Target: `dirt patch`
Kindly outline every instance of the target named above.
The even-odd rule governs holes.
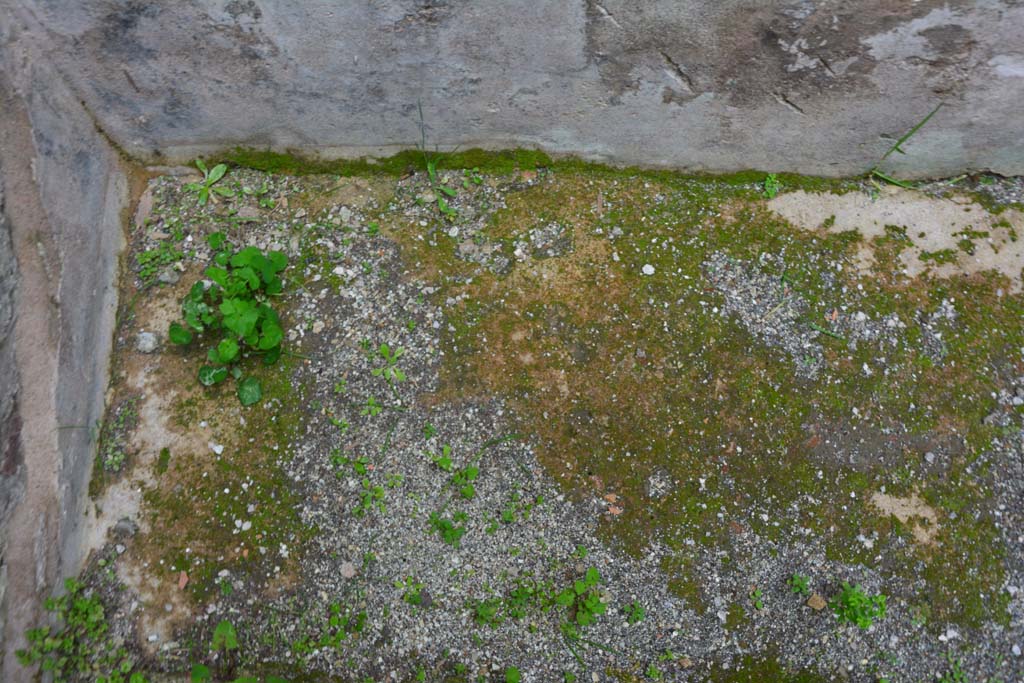
[[[887,515],[894,515],[901,523],[912,525],[914,539],[925,546],[933,543],[938,532],[938,516],[935,510],[930,506],[915,493],[907,497],[898,497],[880,492],[874,492],[870,498],[870,503]]]
[[[913,278],[927,272],[941,278],[992,270],[1008,277],[1013,292],[1021,292],[1024,263],[1024,212],[1010,208],[996,215],[969,198],[960,196],[938,199],[913,190],[887,186],[876,196],[858,192],[835,195],[797,191],[783,194],[768,202],[769,208],[795,225],[807,230],[824,230],[830,233],[856,232],[862,235],[859,264],[863,273],[869,273],[875,262],[872,240],[889,236],[894,227],[908,243],[899,255],[906,277]]]

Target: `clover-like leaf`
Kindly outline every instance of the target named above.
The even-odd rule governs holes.
[[[244,379],[239,382],[237,390],[238,398],[243,406],[247,406],[252,405],[260,401],[262,397],[262,391],[260,383],[257,378],[251,376]]]
[[[238,357],[239,353],[239,346],[236,340],[230,338],[226,338],[220,342],[217,348],[219,359],[221,363],[230,363]]]
[[[193,333],[178,322],[174,322],[170,324],[168,335],[171,342],[178,345],[187,345],[193,340]]]
[[[228,369],[224,367],[217,367],[208,365],[204,365],[199,369],[198,376],[200,383],[206,386],[212,386],[221,382],[228,376]]]

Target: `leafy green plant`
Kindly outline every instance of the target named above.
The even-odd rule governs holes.
[[[384,407],[376,401],[375,397],[370,396],[368,399],[360,414],[364,416],[374,417],[381,413]]]
[[[760,589],[756,588],[750,593],[749,597],[755,609],[760,610],[764,609],[763,597],[763,593]]]
[[[447,544],[454,547],[459,547],[461,537],[465,534],[466,530],[464,526],[458,526],[459,523],[465,521],[466,517],[465,513],[455,513],[451,519],[444,518],[435,512],[430,515],[429,521],[432,529],[440,534],[443,541]]]
[[[211,643],[211,650],[215,652],[218,651],[230,652],[238,649],[237,633],[233,624],[227,620],[220,620],[215,627]]]
[[[279,317],[269,303],[270,298],[282,292],[283,284],[280,274],[288,265],[285,253],[274,251],[265,254],[256,247],[247,247],[236,252],[220,232],[207,237],[211,247],[217,251],[213,264],[204,273],[211,283],[208,288],[202,281],[196,282],[182,301],[181,309],[184,321],[170,323],[169,338],[173,343],[184,346],[191,344],[196,334],[220,339],[207,353],[207,363],[200,367],[198,377],[201,384],[211,386],[221,383],[230,375],[237,379],[236,391],[242,405],[251,405],[261,400],[262,392],[259,380],[251,376],[243,378],[239,365],[244,355],[259,355],[268,366],[280,358],[283,333]]]
[[[557,594],[555,598],[555,603],[560,606],[568,608],[570,613],[570,621],[563,625],[563,632],[569,637],[578,637],[578,627],[585,627],[593,623],[597,616],[606,613],[607,606],[602,600],[601,592],[599,586],[601,579],[600,574],[596,568],[590,567],[586,572],[583,578],[574,581],[573,586],[566,588]]]
[[[471,604],[474,614],[474,619],[477,624],[489,626],[495,628],[504,621],[500,613],[502,606],[502,601],[498,598],[489,598],[482,600],[475,601]]]
[[[623,610],[625,612],[628,624],[632,625],[641,622],[645,617],[645,611],[642,605],[638,601],[634,601]]]
[[[777,196],[782,187],[782,184],[779,180],[776,174],[772,173],[767,175],[762,185],[763,191],[763,196],[766,198],[771,199]]]
[[[859,585],[851,586],[848,582],[843,582],[841,592],[832,599],[829,604],[841,623],[852,623],[863,629],[869,628],[876,619],[884,618],[886,611],[886,596],[882,594],[868,596]]]
[[[354,513],[360,517],[364,516],[375,507],[382,513],[386,511],[386,506],[384,502],[385,491],[382,486],[372,484],[368,477],[361,480],[362,490],[356,507]]]
[[[651,662],[645,671],[645,675],[648,679],[658,681],[656,680],[661,680],[663,675],[656,665],[657,664]]]
[[[451,456],[452,451],[451,446],[447,444],[443,444],[441,450],[441,454],[439,455],[432,453],[430,455],[432,462],[445,472],[451,472],[453,468],[453,462]]]
[[[56,683],[63,683],[84,677],[102,683],[145,683],[142,674],[131,673],[134,664],[124,646],[116,645],[110,633],[103,606],[97,595],[87,593],[83,584],[70,578],[64,582],[65,592],[61,597],[47,599],[44,604],[45,609],[56,616],[56,625],[38,627],[26,631],[27,648],[16,651],[17,660],[26,667],[40,662],[44,671],[51,672]]]
[[[227,188],[214,186],[223,178],[227,171],[227,166],[224,164],[216,164],[213,169],[207,169],[205,164],[200,158],[195,161],[196,166],[203,174],[203,179],[199,182],[186,184],[185,188],[196,193],[199,205],[204,206],[210,197],[212,192],[225,197],[229,197],[234,196],[234,192]]]
[[[145,288],[154,283],[160,271],[183,258],[184,254],[177,248],[175,241],[165,240],[160,242],[156,248],[138,253],[135,258],[139,277]]]
[[[402,370],[397,366],[398,359],[404,354],[404,348],[399,347],[393,351],[388,344],[382,343],[378,349],[378,355],[384,360],[385,365],[381,367],[375,368],[370,372],[374,376],[382,376],[390,384],[397,382],[405,382],[406,376]]]
[[[802,595],[806,595],[810,593],[808,577],[795,573],[786,581],[794,594]]]
[[[456,487],[463,498],[470,500],[475,497],[475,489],[473,482],[477,479],[479,472],[479,468],[473,464],[454,472],[450,482]]]
[[[968,683],[969,680],[967,674],[963,671],[961,659],[955,659],[951,653],[947,653],[946,657],[949,667],[938,679],[938,683]]]
[[[417,607],[421,606],[423,602],[422,590],[425,584],[417,581],[413,576],[408,576],[401,582],[396,582],[396,587],[403,589],[402,600],[408,604]]]
[[[505,683],[520,683],[521,679],[521,675],[518,669],[513,666],[509,666],[505,672]]]

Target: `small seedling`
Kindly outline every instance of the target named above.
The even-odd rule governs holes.
[[[754,607],[758,610],[764,610],[763,593],[760,589],[756,588],[750,593],[749,597]]]
[[[863,629],[869,628],[875,620],[885,617],[886,607],[886,596],[882,594],[868,596],[859,585],[851,586],[848,582],[843,582],[841,592],[830,601],[829,605],[841,623],[852,623]]]
[[[498,626],[504,621],[500,614],[502,603],[500,599],[496,598],[489,598],[472,603],[474,618],[477,624],[494,628]]]
[[[902,145],[921,129],[939,110],[944,105],[941,101],[937,106],[892,145],[872,168],[868,172],[868,177],[874,183],[874,178],[878,178],[888,183],[902,187],[912,189],[913,185],[884,173],[878,168],[892,153],[907,154],[902,148]],[[880,186],[875,182],[876,189],[880,190]]]
[[[427,422],[423,428],[423,432],[425,440],[429,440],[434,437],[437,433],[436,429],[431,423]]]
[[[763,182],[763,197],[770,199],[776,197],[781,189],[782,185],[776,174],[772,173],[767,175],[767,176]]]
[[[207,169],[205,164],[200,158],[195,161],[196,167],[203,173],[203,177],[202,181],[195,183],[189,183],[185,185],[185,189],[196,193],[199,205],[204,206],[211,196],[211,192],[218,194],[225,197],[230,197],[234,196],[234,192],[228,188],[220,187],[214,187],[217,182],[220,181],[227,171],[227,166],[224,164],[218,164],[212,169]]]
[[[335,383],[333,389],[335,394],[343,394],[347,392],[347,380],[341,380]]]
[[[808,577],[795,573],[794,573],[787,582],[794,594],[802,595],[806,595],[810,593]]]
[[[361,415],[373,417],[377,416],[383,410],[383,406],[377,402],[375,398],[371,396],[367,400],[366,404],[362,410]]]
[[[238,649],[237,634],[235,628],[231,622],[227,620],[221,620],[215,627],[211,644],[211,651],[230,651]]]
[[[407,576],[402,582],[396,582],[396,587],[403,589],[402,600],[408,604],[417,607],[421,606],[423,602],[422,590],[424,585],[411,576]]]
[[[968,683],[969,680],[967,674],[963,671],[961,659],[955,659],[951,653],[947,653],[946,657],[949,667],[938,680],[938,683]]]
[[[359,498],[359,501],[354,511],[355,515],[360,517],[364,516],[375,507],[382,513],[386,511],[386,506],[384,502],[385,492],[383,487],[378,485],[373,485],[368,478],[362,478],[361,483],[362,491]]]
[[[458,523],[465,521],[466,517],[465,513],[455,513],[451,519],[441,517],[436,513],[431,513],[429,520],[432,529],[440,534],[443,541],[447,544],[454,547],[459,547],[461,538],[465,533],[466,530],[464,526],[457,526]]]
[[[518,669],[513,666],[511,666],[506,669],[505,676],[505,683],[520,683],[521,679],[521,675]]]
[[[597,616],[604,614],[607,608],[601,597],[599,586],[601,578],[597,568],[590,567],[586,572],[584,578],[574,582],[573,586],[565,589],[558,593],[555,599],[557,605],[569,608],[572,614],[572,621],[563,625],[563,630],[567,636],[574,636],[578,635],[577,627],[585,627],[593,623]]]
[[[624,609],[624,610],[628,624],[633,625],[642,621],[645,617],[645,611],[642,605],[638,601],[634,601]]]
[[[404,353],[404,348],[400,347],[392,351],[388,344],[382,343],[378,349],[378,355],[384,360],[385,364],[383,367],[376,368],[371,371],[373,376],[383,377],[391,384],[398,382],[405,382],[406,376],[402,370],[397,367],[398,360]]]
[[[445,472],[451,472],[453,468],[453,462],[451,456],[451,447],[447,444],[443,444],[441,450],[441,455],[431,454],[430,455],[432,462]]]
[[[476,480],[479,473],[479,468],[473,465],[468,466],[455,472],[451,479],[451,483],[458,489],[461,496],[469,501],[475,497],[475,488],[472,482]]]
[[[653,662],[646,668],[645,674],[648,679],[657,681],[662,679],[662,673]]]

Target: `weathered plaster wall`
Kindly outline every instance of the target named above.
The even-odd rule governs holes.
[[[114,0],[74,3],[53,0],[9,0],[27,27],[21,38],[38,42],[112,139],[134,156],[180,161],[233,144],[351,155],[388,153],[418,142],[417,102],[421,101],[430,128],[429,142],[445,148],[531,146],[619,163],[724,171],[757,168],[843,176],[865,172],[897,137],[942,101],[946,107],[888,168],[906,176],[947,175],[970,169],[1024,173],[1024,5],[1018,0],[510,0],[382,0],[351,2],[332,0],[181,0],[171,3]]]
[[[47,61],[24,43],[13,53],[10,40],[0,43],[4,60],[18,61],[18,69],[0,72],[0,286],[0,540],[4,560],[0,570],[0,630],[3,682],[28,680],[29,672],[17,666],[13,651],[24,644],[24,629],[39,624],[42,601],[64,576],[78,573],[81,557],[79,538],[87,517],[87,489],[93,446],[91,428],[102,416],[116,303],[115,276],[121,241],[120,212],[127,202],[126,177],[120,157],[98,132],[90,116]],[[0,21],[0,37],[9,38],[10,26]]]

